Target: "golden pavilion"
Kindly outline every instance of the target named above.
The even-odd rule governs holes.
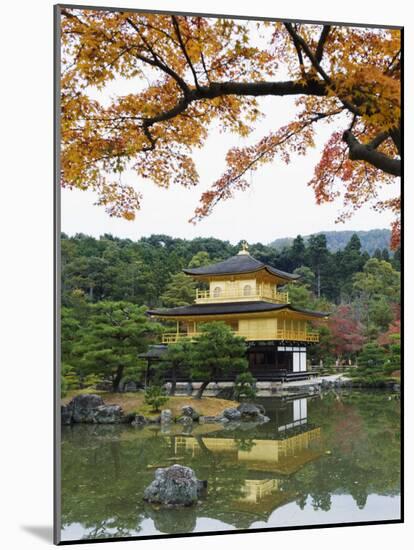
[[[298,279],[299,275],[285,272],[251,257],[245,244],[238,254],[218,263],[196,268],[183,270],[185,274],[204,284],[207,290],[197,290],[194,304],[166,309],[156,309],[148,311],[149,316],[159,319],[176,322],[176,331],[163,334],[162,343],[166,345],[185,339],[191,339],[197,336],[202,322],[223,321],[231,327],[234,333],[245,338],[247,345],[250,370],[258,380],[279,379],[281,374],[305,373],[307,369],[306,352],[307,346],[318,342],[320,335],[309,326],[309,321],[326,318],[326,313],[306,310],[290,305],[288,293],[279,289],[285,285]]]

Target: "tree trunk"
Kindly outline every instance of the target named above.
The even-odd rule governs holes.
[[[210,381],[211,380],[207,380],[202,383],[195,396],[194,395],[194,399],[201,399],[203,393]]]
[[[174,368],[172,370],[171,388],[170,386],[169,394],[170,396],[174,396],[175,395],[176,387],[176,382],[177,384],[176,377],[176,372]]]
[[[114,392],[118,392],[119,390],[119,385],[121,381],[123,374],[124,367],[123,366],[119,366],[121,367],[118,367],[115,375],[113,378],[112,382],[113,386],[113,390]]]

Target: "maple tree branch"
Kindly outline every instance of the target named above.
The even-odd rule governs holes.
[[[312,65],[329,87],[333,87],[333,82],[329,76],[322,67],[316,57],[312,52],[309,46],[306,42],[295,30],[291,23],[285,23],[285,27],[292,38],[292,40],[296,40],[301,46],[304,52],[310,60]],[[347,100],[343,98],[338,95],[338,98],[346,108],[355,114],[361,114],[358,108]]]
[[[206,76],[209,83],[211,83],[208,70],[207,69],[204,56],[202,51],[200,48],[200,55],[203,68]]]
[[[296,41],[300,45],[312,64],[315,69],[320,75],[327,84],[331,85],[332,83],[330,78],[324,70],[310,49],[309,45],[306,42],[296,31],[291,23],[285,23],[285,27],[294,42]]]
[[[353,135],[351,131],[346,130],[343,135],[343,141],[348,145],[349,151],[349,156],[350,160],[361,160],[366,162],[386,173],[396,176],[401,176],[401,161],[398,159],[393,159],[378,151],[372,146],[369,144],[363,144]]]
[[[299,133],[307,127],[320,120],[340,113],[344,109],[339,109],[335,111],[326,113],[316,113],[311,117],[301,123],[300,127],[294,130],[287,131],[285,135],[281,136],[277,142],[269,146],[258,152],[258,153],[255,157],[251,159],[249,163],[226,182],[226,184],[222,186],[208,206],[209,213],[220,201],[224,199],[230,188],[246,174],[249,170],[254,169],[254,167],[263,157],[282,145],[291,138]],[[196,214],[192,220],[196,219],[198,214]]]
[[[174,79],[182,90],[185,96],[189,93],[189,89],[187,84],[182,77],[161,60],[152,47],[145,38],[140,31],[136,24],[129,18],[126,19],[128,23],[138,34],[152,56],[152,59],[149,58],[139,53],[134,54],[136,58],[152,66],[157,67],[170,76]]]
[[[199,89],[199,85],[196,72],[187,51],[183,41],[178,21],[175,15],[171,16],[176,35],[182,51],[187,62],[193,75],[195,85]]]
[[[214,82],[207,86],[199,86],[199,88],[190,90],[174,107],[155,116],[143,119],[147,129],[155,123],[167,121],[184,112],[192,102],[205,99],[213,99],[221,96],[232,95],[262,96],[269,95],[279,96],[288,95],[312,95],[325,96],[327,92],[325,85],[318,81],[312,81],[306,84],[299,83],[294,81],[276,82],[233,82],[229,81],[220,83]]]
[[[142,149],[142,152],[148,152],[154,150],[156,145],[156,140],[151,134],[149,130],[149,125],[147,121],[148,120],[144,120],[143,125],[142,124],[143,131],[146,137],[150,143],[150,146]]]
[[[306,78],[306,72],[305,68],[304,63],[301,46],[296,37],[296,34],[291,34],[289,29],[288,27],[288,31],[291,36],[294,45],[297,53],[300,69],[303,78]]]
[[[324,51],[324,47],[328,36],[331,29],[331,25],[324,25],[319,39],[318,44],[316,49],[315,58],[319,64],[321,63]]]
[[[401,53],[401,49],[399,49],[390,62],[387,68],[386,73],[391,74],[394,70],[399,68],[400,65],[400,61],[399,57]],[[398,60],[397,66],[393,67],[394,63]]]
[[[387,140],[390,136],[389,132],[382,132],[373,138],[366,146],[373,149],[377,149],[383,142]]]
[[[402,152],[401,133],[401,122],[400,120],[398,126],[390,130],[390,135],[397,150],[400,157],[402,156]]]

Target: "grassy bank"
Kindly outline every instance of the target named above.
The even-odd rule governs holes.
[[[141,414],[147,416],[156,415],[151,411],[151,407],[144,402],[144,392],[138,392],[115,393],[92,390],[74,390],[68,392],[66,396],[62,399],[62,404],[67,404],[75,396],[79,394],[92,393],[100,395],[106,404],[116,404],[121,406],[126,414],[131,413]],[[234,401],[212,397],[204,397],[201,399],[194,399],[190,396],[175,396],[167,398],[168,400],[162,407],[162,409],[171,409],[173,416],[177,416],[181,414],[181,408],[185,405],[190,405],[202,415],[209,416],[214,416],[222,412],[225,408],[238,406],[240,404]]]

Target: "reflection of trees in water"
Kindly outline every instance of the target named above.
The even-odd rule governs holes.
[[[340,401],[334,396],[326,395],[322,403],[318,400],[311,401],[310,414],[312,421],[320,425],[326,448],[330,450],[330,455],[308,465],[286,481],[286,486],[299,492],[298,504],[302,508],[310,495],[314,509],[329,510],[331,505],[331,494],[350,494],[360,509],[365,507],[369,494],[373,493],[390,496],[400,494],[400,484],[399,411],[399,402],[389,398],[388,394],[380,392],[376,393],[358,392],[342,393]]]
[[[148,517],[152,519],[157,530],[163,533],[192,532],[195,527],[197,517],[207,517],[219,519],[238,528],[248,528],[255,521],[266,518],[286,500],[276,498],[260,508],[253,505],[237,509],[236,503],[244,496],[245,480],[278,479],[280,493],[291,497],[300,508],[304,508],[309,498],[313,509],[330,510],[332,494],[350,494],[360,509],[364,508],[369,494],[394,495],[399,493],[399,472],[400,462],[399,439],[399,401],[389,400],[385,393],[343,392],[338,400],[335,396],[325,395],[323,401],[316,399],[310,400],[308,406],[308,420],[312,425],[321,427],[323,449],[331,452],[309,463],[290,476],[272,472],[251,470],[249,464],[238,460],[237,452],[253,450],[255,437],[267,439],[270,423],[260,430],[227,432],[226,436],[235,444],[216,453],[207,447],[214,435],[185,437],[195,445],[179,446],[175,435],[166,435],[151,429],[135,430],[127,426],[78,425],[64,428],[62,448],[62,524],[81,523],[89,533],[87,538],[121,537],[139,533],[142,521]],[[157,509],[143,504],[143,490],[153,479],[155,467],[170,465],[176,462],[193,467],[199,479],[208,480],[207,496],[198,506],[182,510]]]
[[[168,439],[161,437],[155,432],[144,440],[137,440],[136,435],[131,428],[108,426],[87,426],[81,425],[65,431],[62,449],[62,522],[63,526],[78,522],[90,531],[89,538],[108,536],[125,536],[140,529],[140,523],[146,516],[142,499],[143,491],[153,478],[154,469],[148,469],[147,465],[157,463],[162,455],[170,454],[169,448],[170,444]],[[132,436],[131,441],[126,438]]]

